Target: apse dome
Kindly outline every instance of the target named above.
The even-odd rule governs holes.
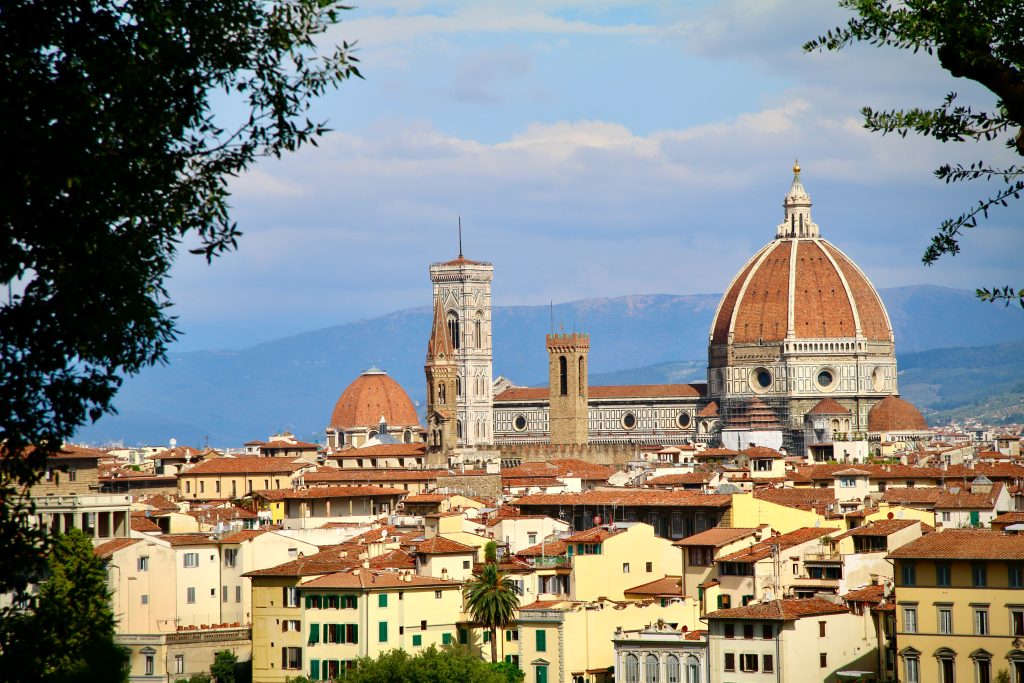
[[[380,369],[370,368],[357,377],[343,392],[336,403],[328,426],[340,430],[376,427],[383,421],[392,426],[411,426],[418,425],[419,421],[414,405],[407,393],[397,382]]]

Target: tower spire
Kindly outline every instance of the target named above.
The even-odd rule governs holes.
[[[793,180],[790,188],[784,199],[784,221],[777,226],[777,238],[814,238],[819,237],[819,228],[811,219],[811,199],[800,179],[801,169],[798,160],[795,160],[793,168]]]
[[[427,357],[428,361],[439,359],[453,360],[454,356],[454,346],[444,313],[443,306],[439,298],[434,301],[434,318],[430,337],[428,341]]]

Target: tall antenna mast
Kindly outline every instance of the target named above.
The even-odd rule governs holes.
[[[458,229],[459,257],[462,258],[463,256],[462,240],[461,221],[461,215],[458,218]]]

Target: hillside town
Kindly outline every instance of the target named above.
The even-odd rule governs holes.
[[[246,443],[201,448],[176,444],[101,449],[68,443],[47,462],[46,476],[29,491],[37,524],[55,534],[80,528],[106,563],[119,643],[130,650],[132,681],[178,681],[208,670],[220,650],[251,661],[252,681],[335,680],[358,660],[398,648],[414,654],[430,647],[462,646],[521,668],[527,683],[723,683],[739,681],[976,681],[1024,681],[1024,458],[1020,425],[929,425],[914,405],[900,398],[895,339],[887,311],[869,279],[843,252],[822,237],[797,164],[773,238],[742,267],[722,297],[708,339],[706,383],[591,387],[588,352],[601,338],[555,327],[543,340],[549,358],[547,387],[523,387],[494,371],[491,323],[492,264],[463,256],[429,266],[434,323],[409,345],[425,352],[426,412],[381,368],[340,380],[336,405],[325,405],[323,441],[306,443],[290,433],[256,434]],[[494,632],[474,618],[463,589],[490,564],[511,579],[519,603],[513,617]]]

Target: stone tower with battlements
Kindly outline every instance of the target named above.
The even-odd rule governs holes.
[[[490,263],[466,259],[460,252],[459,256],[451,261],[431,264],[429,271],[433,286],[434,309],[441,308],[453,347],[456,373],[455,387],[456,437],[459,446],[468,447],[493,444],[492,340],[491,329],[491,283],[493,276],[493,267]]]
[[[566,334],[550,334],[546,336],[546,345],[549,357],[549,431],[551,444],[588,444],[588,400],[589,396],[588,369],[589,335],[578,333]]]

